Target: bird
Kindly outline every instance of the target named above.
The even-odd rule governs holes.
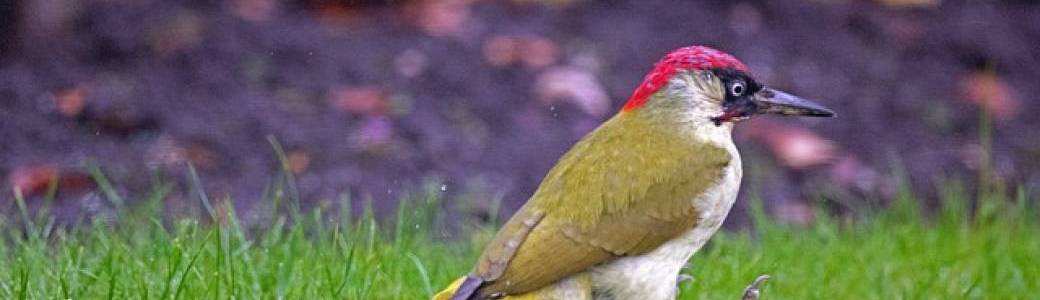
[[[618,112],[582,138],[557,161],[532,195],[501,228],[485,248],[469,274],[456,280],[432,299],[439,300],[508,299],[514,300],[587,299],[675,299],[681,271],[690,259],[720,227],[736,200],[742,176],[741,159],[730,134],[736,124],[757,115],[768,114],[791,116],[833,117],[836,113],[822,105],[767,86],[754,80],[748,67],[734,56],[707,46],[694,45],[673,50],[658,61]]]

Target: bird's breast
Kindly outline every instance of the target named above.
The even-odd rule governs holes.
[[[595,267],[590,272],[594,291],[604,299],[674,299],[677,288],[678,274],[694,253],[702,247],[719,228],[728,214],[736,198],[742,175],[741,162],[735,147],[731,144],[726,147],[730,152],[732,160],[717,183],[695,199],[691,199],[697,209],[699,221],[694,227],[650,252],[643,255],[620,258],[609,263]]]

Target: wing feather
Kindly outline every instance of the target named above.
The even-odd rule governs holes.
[[[484,296],[500,294],[515,295],[533,291],[595,265],[623,256],[638,255],[651,251],[696,225],[697,219],[693,200],[718,181],[731,158],[726,149],[696,140],[679,132],[670,132],[646,121],[616,116],[574,146],[549,173],[531,199],[510,219],[484,252],[474,272],[486,282],[479,293]]]

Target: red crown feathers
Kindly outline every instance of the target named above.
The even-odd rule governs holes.
[[[645,104],[650,96],[663,86],[677,73],[682,70],[733,69],[744,72],[749,72],[748,67],[731,55],[712,48],[701,46],[690,46],[677,49],[664,56],[661,60],[656,63],[654,68],[645,78],[643,82],[635,91],[623,108],[624,112],[640,107]]]

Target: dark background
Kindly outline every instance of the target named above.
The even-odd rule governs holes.
[[[843,215],[883,206],[905,186],[920,194],[925,207],[937,207],[937,189],[959,181],[969,194],[980,188],[1035,190],[1040,184],[1040,107],[1033,98],[1040,90],[1040,6],[1031,1],[880,0],[876,1],[583,1],[579,0],[309,1],[8,0],[0,3],[0,171],[7,200],[20,188],[33,208],[48,196],[49,182],[57,182],[55,211],[61,220],[96,215],[109,209],[87,168],[96,163],[113,184],[116,192],[134,202],[165,182],[173,185],[162,201],[171,214],[200,212],[186,176],[188,162],[195,166],[210,198],[230,197],[242,214],[260,215],[272,209],[268,199],[279,184],[280,164],[268,136],[282,145],[303,207],[360,207],[368,198],[385,213],[401,198],[427,184],[450,198],[449,211],[481,217],[500,200],[506,215],[526,199],[555,160],[576,140],[616,111],[659,57],[677,47],[701,43],[733,54],[748,64],[759,81],[823,103],[839,112],[836,120],[761,118],[742,124],[735,133],[747,169],[742,199],[760,195],[769,213],[792,223],[812,222],[814,204]],[[0,211],[15,214],[14,201],[3,201]]]

